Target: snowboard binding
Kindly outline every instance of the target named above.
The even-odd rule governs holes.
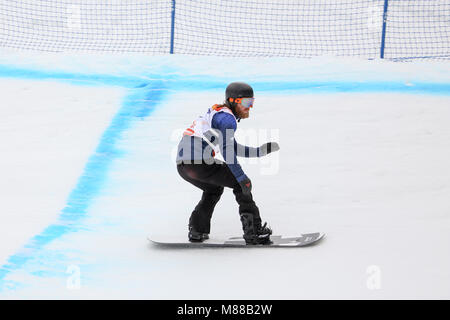
[[[270,237],[272,233],[271,228],[267,226],[267,222],[262,225],[260,219],[255,219],[255,216],[251,213],[241,213],[241,220],[243,228],[244,233],[243,237],[247,245],[267,245],[272,244]]]
[[[208,233],[204,233],[197,231],[191,226],[189,226],[188,238],[190,242],[202,242],[205,240],[209,239],[209,235]]]

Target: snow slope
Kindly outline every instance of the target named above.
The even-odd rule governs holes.
[[[442,62],[400,63],[323,58],[310,60],[290,59],[243,59],[181,56],[169,57],[116,57],[33,55],[5,53],[0,58],[0,86],[3,92],[0,113],[2,157],[0,161],[2,202],[0,238],[0,298],[30,298],[273,299],[332,298],[449,298],[450,278],[450,167],[450,130],[449,65]],[[186,234],[187,218],[202,194],[177,176],[173,155],[180,133],[212,104],[223,101],[223,87],[231,80],[245,80],[255,85],[257,99],[249,120],[240,121],[238,140],[255,146],[270,140],[279,141],[281,148],[279,152],[257,160],[241,160],[242,166],[254,183],[254,196],[263,216],[278,234],[323,231],[328,236],[317,246],[298,249],[162,249],[147,243],[147,234]],[[212,236],[236,235],[242,232],[232,192],[227,189],[214,214]]]

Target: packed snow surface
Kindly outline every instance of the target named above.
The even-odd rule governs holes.
[[[0,189],[2,209],[0,213],[0,297],[9,299],[32,298],[256,299],[355,298],[361,299],[428,298],[450,299],[450,70],[448,62],[412,62],[404,63],[326,58],[309,59],[225,58],[184,56],[72,56],[4,53],[0,57]],[[239,143],[257,146],[268,141],[279,141],[281,151],[259,159],[241,159],[242,168],[252,180],[254,197],[264,221],[268,222],[276,234],[293,235],[310,232],[324,232],[327,236],[317,245],[301,248],[227,249],[168,249],[149,244],[148,234],[186,236],[189,216],[202,192],[180,178],[176,172],[174,152],[183,131],[213,104],[222,102],[226,84],[237,79],[254,85],[256,101],[249,118],[239,123],[237,137]],[[214,213],[210,237],[240,236],[241,228],[236,204],[231,189],[226,189]]]

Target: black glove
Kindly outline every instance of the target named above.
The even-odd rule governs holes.
[[[278,151],[280,148],[277,142],[270,142],[264,144],[259,147],[259,156],[264,156],[271,153],[272,152]]]
[[[247,177],[245,179],[239,182],[240,187],[241,185],[242,193],[247,196],[251,194],[252,186],[251,180]]]

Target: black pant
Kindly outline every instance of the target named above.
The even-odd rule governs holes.
[[[196,231],[210,234],[210,222],[215,206],[219,200],[224,190],[224,187],[232,188],[237,202],[239,206],[239,214],[246,213],[250,213],[254,216],[254,221],[261,224],[259,210],[254,201],[251,194],[247,196],[242,193],[241,187],[227,165],[224,163],[218,162],[211,164],[202,163],[200,164],[188,164],[182,163],[177,165],[178,172],[183,179],[189,182],[203,191],[202,198],[193,211],[189,220],[189,226],[192,226]]]

